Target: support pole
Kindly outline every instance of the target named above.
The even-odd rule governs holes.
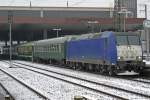
[[[147,27],[146,31],[147,37],[147,61],[149,61],[149,29]]]
[[[10,47],[9,51],[10,55],[10,69],[12,66],[12,20],[13,22],[12,17],[13,19],[12,11],[8,11],[8,17],[9,31],[9,39]]]
[[[56,31],[57,37],[59,37],[59,31],[61,31],[61,28],[56,28],[51,30]]]
[[[48,30],[44,29],[43,34],[43,38],[46,39],[47,39],[47,31]]]
[[[124,32],[126,32],[126,15],[124,15],[124,27],[123,25],[124,28]]]
[[[12,62],[11,64],[12,60],[12,44],[11,40],[12,42],[11,37],[11,33],[12,27],[12,23],[9,23],[9,36],[10,40],[9,38],[10,47],[9,52],[10,50],[10,67],[12,67]]]

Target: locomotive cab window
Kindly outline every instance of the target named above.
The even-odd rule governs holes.
[[[121,35],[123,36],[119,35],[121,36],[116,36],[116,43],[118,46],[121,45],[127,45],[128,44],[127,37],[128,36],[125,36]]]
[[[121,45],[140,45],[140,39],[138,35],[118,35],[120,36],[116,36],[116,43],[118,46]]]
[[[129,45],[140,45],[140,40],[139,36],[128,36],[128,39]]]

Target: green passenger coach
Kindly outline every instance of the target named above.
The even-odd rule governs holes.
[[[47,61],[51,63],[52,62],[57,63],[59,62],[64,63],[65,57],[65,48],[66,44],[65,46],[66,43],[65,43],[68,39],[70,37],[61,37],[57,38],[43,40],[40,40],[34,43],[34,52],[33,56],[34,60],[38,61],[42,60]]]
[[[32,59],[33,51],[33,43],[35,42],[28,42],[30,43],[25,43],[17,46],[16,48],[17,48],[18,57],[23,59],[30,60]]]

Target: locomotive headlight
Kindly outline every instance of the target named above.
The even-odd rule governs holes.
[[[136,59],[138,60],[142,60],[142,57],[141,56],[137,56]]]
[[[118,59],[119,60],[123,60],[123,57],[122,56],[118,56],[117,60]]]
[[[118,60],[122,59],[120,58],[122,57],[118,56]]]

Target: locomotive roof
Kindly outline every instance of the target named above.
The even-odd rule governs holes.
[[[140,33],[136,32],[113,32],[114,35],[140,35]]]
[[[111,33],[115,35],[115,36],[118,35],[141,35],[139,33],[135,32],[115,32],[108,31],[104,32],[95,33],[83,34],[75,37],[68,41],[81,40],[88,39],[92,39],[97,38],[101,36],[104,38],[105,37],[109,37],[107,36]]]
[[[85,34],[79,35],[75,37],[71,38],[73,39],[67,40],[70,41],[79,40],[90,39],[99,37],[101,34],[102,33],[88,33],[90,34]]]

